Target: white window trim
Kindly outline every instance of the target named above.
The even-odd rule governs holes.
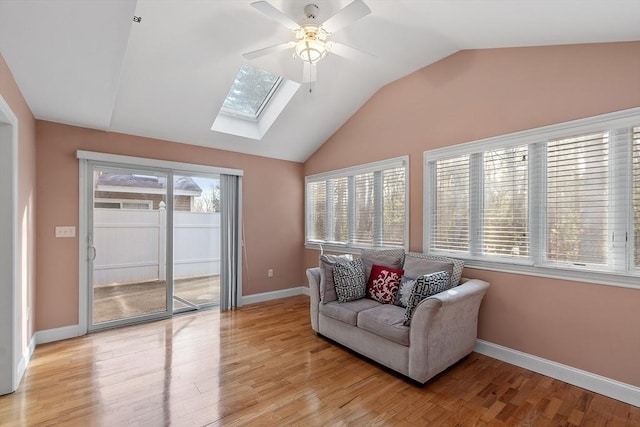
[[[443,159],[518,145],[527,145],[531,148],[529,156],[545,156],[538,148],[542,147],[544,142],[551,140],[579,134],[635,126],[640,123],[640,107],[628,109],[596,116],[493,137],[442,148],[425,151],[423,157],[423,247],[425,252],[451,256],[452,252],[429,251],[432,226],[429,213],[431,209],[431,184],[433,173],[432,162]],[[589,269],[582,270],[575,266],[566,269],[559,266],[552,267],[544,264],[534,265],[531,260],[520,261],[482,255],[481,259],[461,253],[459,258],[464,259],[467,267],[487,270],[585,282],[638,289],[638,269],[630,268],[625,271],[596,271]],[[546,218],[544,206],[529,202],[529,217],[532,228],[542,229]],[[543,171],[529,168],[529,197],[540,192],[544,184],[542,179],[537,179]],[[540,246],[544,244],[543,234],[531,232],[530,237],[530,253],[535,253]],[[613,197],[620,197],[622,193],[631,194],[631,186],[627,184],[621,188],[617,188]],[[627,229],[631,231],[633,218],[627,218]],[[628,257],[634,256],[632,248],[628,250]],[[614,163],[612,168],[614,174],[619,166]],[[634,240],[629,236],[630,241]]]
[[[305,177],[305,248],[310,249],[334,251],[338,251],[346,253],[360,253],[361,249],[370,249],[370,247],[329,242],[310,241],[307,238],[309,230],[308,226],[311,219],[312,210],[309,205],[309,198],[307,192],[309,182],[323,181],[328,179],[350,177],[348,184],[351,188],[355,185],[353,181],[353,176],[365,173],[380,171],[386,169],[401,167],[405,167],[405,224],[404,249],[408,251],[409,243],[409,196],[410,192],[409,183],[409,155],[398,157],[345,168],[311,175]],[[349,229],[348,231],[349,241],[353,241],[355,230],[353,230],[355,211],[350,202],[348,211],[349,221]],[[378,224],[382,222],[382,206],[379,206],[373,221]],[[374,236],[374,242],[380,242],[381,236]],[[373,231],[379,231],[379,228]]]

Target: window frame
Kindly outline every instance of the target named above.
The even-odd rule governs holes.
[[[640,266],[633,266],[634,243],[632,163],[625,151],[632,149],[632,137],[622,142],[613,142],[621,135],[620,130],[629,131],[624,135],[631,135],[634,127],[640,126],[640,107],[498,136],[446,147],[425,151],[423,158],[423,248],[430,254],[451,256],[465,260],[465,265],[474,268],[596,283],[635,288],[639,288]],[[435,204],[435,161],[466,155],[470,157],[492,150],[520,146],[527,145],[529,151],[528,172],[528,224],[530,255],[522,260],[483,255],[481,251],[457,253],[431,249],[431,240],[434,229],[432,214]],[[599,131],[609,132],[609,187],[608,233],[623,236],[627,233],[627,240],[624,245],[613,245],[607,256],[607,266],[599,269],[592,266],[570,265],[548,262],[544,259],[547,235],[546,218],[546,142]],[[481,222],[481,218],[472,219],[478,208],[470,194],[470,222]],[[469,247],[477,249],[478,235],[470,229]],[[471,170],[469,180],[475,181]],[[482,192],[476,198],[482,199]]]
[[[409,239],[409,155],[345,168],[311,175],[305,177],[305,248],[310,249],[336,251],[351,253],[359,253],[362,249],[383,248],[397,248],[401,246],[384,246],[375,244],[381,241],[383,232],[383,218],[384,204],[375,201],[374,227],[373,246],[357,244],[354,241],[355,231],[354,198],[353,191],[355,184],[355,176],[360,174],[373,173],[375,182],[380,184],[375,184],[374,197],[384,197],[382,182],[383,171],[396,168],[404,168],[404,205],[405,217],[403,243],[402,248],[408,251]],[[309,239],[310,227],[313,217],[313,208],[308,190],[310,183],[342,178],[347,177],[348,191],[347,197],[348,205],[348,241],[344,243],[331,241],[313,240]],[[332,207],[327,196],[325,210],[331,213]],[[327,236],[334,236],[331,230],[327,230]],[[327,226],[331,228],[332,221],[327,221]]]

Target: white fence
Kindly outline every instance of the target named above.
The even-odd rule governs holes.
[[[96,251],[93,272],[93,285],[143,281],[166,280],[166,210],[140,210],[94,209],[94,244]],[[220,213],[209,213],[175,212],[174,217],[174,277],[179,278],[220,274]]]

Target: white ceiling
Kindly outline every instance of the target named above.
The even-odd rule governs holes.
[[[365,0],[372,13],[333,35],[331,39],[372,53],[376,56],[348,60],[330,54],[318,64],[318,79],[312,93],[303,85],[261,141],[210,131],[211,126],[243,60],[240,54],[293,39],[289,30],[250,7],[251,0],[0,0],[0,49],[33,113],[39,119],[295,161],[304,161],[382,86],[462,49],[640,40],[640,0]],[[311,1],[319,6],[321,23],[352,0],[270,0],[271,4],[293,17],[303,18],[303,7]],[[303,66],[286,51],[251,62],[255,65],[298,81]],[[133,23],[133,15],[142,16],[142,23]]]

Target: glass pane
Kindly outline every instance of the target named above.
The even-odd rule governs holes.
[[[310,209],[309,217],[310,221],[307,225],[307,240],[318,241],[325,241],[327,238],[327,224],[326,211],[327,207],[326,190],[326,181],[322,181],[318,182],[312,182],[308,183],[307,187],[308,209]]]
[[[101,199],[93,207],[93,246],[95,250],[95,259],[92,263],[92,325],[167,311],[166,250],[166,212],[167,176],[162,174],[137,174],[127,169],[95,168],[93,184],[94,200]],[[125,209],[128,199],[145,205],[145,209]],[[117,200],[110,204],[109,199]]]
[[[331,196],[333,199],[333,210],[328,217],[333,221],[333,235],[329,237],[332,242],[346,243],[348,239],[348,180],[347,176],[342,178],[332,179],[329,183],[331,190]]]
[[[632,163],[633,173],[633,229],[635,246],[634,259],[634,263],[635,267],[640,267],[640,127],[635,127],[633,130],[633,159]]]
[[[374,197],[374,172],[357,175],[354,177],[355,183],[355,227],[354,244],[364,246],[374,246],[374,216],[375,212]]]
[[[469,251],[469,155],[448,159],[436,161],[436,176],[435,207],[433,222],[433,232],[430,249],[454,251]]]
[[[174,282],[174,311],[186,308],[209,306],[219,304],[220,296],[220,179],[208,177],[184,176],[174,176],[173,250],[174,262],[173,272]]]
[[[606,133],[597,133],[548,142],[547,149],[547,260],[580,264],[607,264],[607,231],[609,194],[608,189],[608,138]]]
[[[483,222],[483,253],[487,254],[514,257],[527,257],[529,253],[528,218],[528,175],[527,146],[522,146],[484,152],[484,191]]]
[[[223,108],[229,111],[251,116],[257,117],[260,112],[263,105],[281,79],[277,76],[272,74],[267,71],[259,69],[245,63],[241,67],[223,104]]]
[[[401,247],[404,245],[406,220],[405,211],[405,168],[396,168],[386,170],[382,172],[383,197],[383,217],[382,244],[385,246],[397,246]]]

